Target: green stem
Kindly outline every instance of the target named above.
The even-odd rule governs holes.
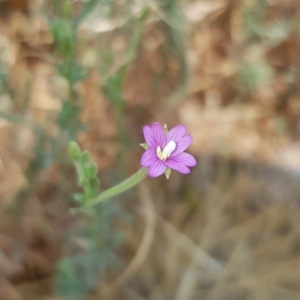
[[[120,183],[99,194],[99,196],[89,202],[86,206],[86,207],[90,207],[95,205],[98,203],[108,199],[126,191],[126,190],[130,189],[139,183],[144,179],[147,177],[147,168],[140,168],[137,172],[127,179]]]

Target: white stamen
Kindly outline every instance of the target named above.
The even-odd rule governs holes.
[[[164,161],[168,158],[169,158],[172,153],[175,149],[176,148],[176,144],[175,142],[171,140],[164,148],[165,149],[161,150],[161,146],[157,147],[156,152],[157,155],[160,160]]]
[[[175,142],[171,140],[165,147],[163,150],[163,153],[166,153],[168,156],[169,157],[173,151],[174,151],[176,147],[176,143]]]

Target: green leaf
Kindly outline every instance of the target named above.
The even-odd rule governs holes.
[[[79,65],[74,62],[71,63],[73,64],[63,64],[57,65],[57,69],[60,75],[70,81],[71,81],[72,84],[74,84],[83,80],[87,78],[89,74],[89,69],[83,66]]]
[[[76,160],[77,158],[78,160],[81,154],[81,150],[78,144],[74,141],[72,141],[69,146],[69,153],[71,157],[72,158]]]
[[[63,6],[63,8],[64,14],[66,18],[70,18],[72,15],[73,8],[72,5],[71,1],[66,1]]]
[[[71,23],[67,20],[56,20],[51,23],[51,29],[55,42],[55,43],[58,48],[58,49],[64,57],[68,57],[72,56],[75,40],[74,32]]]
[[[86,174],[89,179],[92,179],[96,177],[98,170],[96,166],[96,165],[93,164],[87,167],[86,168]]]
[[[169,179],[171,174],[171,168],[167,168],[165,172],[166,179]]]
[[[78,16],[74,21],[74,26],[78,26],[80,23],[81,22],[86,18],[89,13],[93,11],[94,7],[99,3],[99,0],[89,0],[84,6],[81,12]]]
[[[164,124],[164,129],[165,133],[168,133],[168,128],[166,124]]]
[[[90,162],[90,153],[86,150],[84,150],[81,154],[81,160],[84,166],[89,162]]]
[[[73,197],[76,202],[81,203],[83,202],[83,197],[82,193],[74,193]]]
[[[149,148],[147,144],[145,143],[141,143],[140,146],[146,150],[150,149]]]

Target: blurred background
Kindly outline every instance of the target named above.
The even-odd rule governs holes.
[[[61,300],[65,299],[184,300],[300,300],[300,89],[300,5],[294,0],[60,0],[0,0],[0,292],[0,300]],[[195,139],[188,151],[197,158],[198,164],[188,176],[172,172],[171,178],[148,178],[134,189],[97,206],[93,216],[83,214],[71,215],[68,210],[77,205],[73,195],[80,192],[74,166],[68,154],[69,141],[76,140],[84,150],[88,150],[97,165],[101,189],[105,189],[124,179],[138,170],[143,149],[138,144],[144,142],[142,126],[154,122],[167,123],[169,128],[183,122]]]

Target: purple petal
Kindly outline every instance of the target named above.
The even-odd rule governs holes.
[[[155,139],[154,137],[151,129],[150,126],[146,125],[143,128],[143,132],[145,140],[149,148],[155,148],[156,144],[155,143]]]
[[[178,161],[175,159],[178,157],[173,157],[175,158],[169,158],[169,159],[165,161],[165,164],[172,169],[184,174],[186,174],[190,173],[190,169],[182,162],[180,160]]]
[[[171,141],[172,140],[177,143],[177,142],[180,139],[185,135],[186,131],[186,126],[182,124],[180,124],[171,129],[167,134],[167,142]]]
[[[194,167],[197,163],[196,159],[190,154],[185,152],[179,154],[175,157],[169,159],[172,159],[174,161],[179,162],[185,165],[186,166],[190,167]]]
[[[191,135],[187,135],[181,138],[181,139],[177,141],[176,145],[176,149],[174,151],[171,156],[174,157],[183,152],[191,143],[193,139]]]
[[[152,163],[148,169],[148,175],[151,177],[156,177],[161,175],[166,171],[167,167],[162,161],[157,158],[157,160],[153,163]]]
[[[146,150],[143,154],[140,162],[143,167],[148,167],[154,163],[159,159],[156,154],[156,153],[155,149],[151,148],[151,149]]]
[[[155,147],[156,149],[159,145],[162,149],[163,148],[166,146],[167,142],[167,138],[163,128],[161,124],[157,123],[153,123],[151,126],[152,134],[155,140]]]

